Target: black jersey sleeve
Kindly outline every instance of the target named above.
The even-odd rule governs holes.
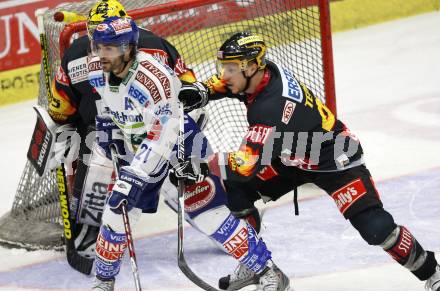
[[[52,85],[52,98],[49,102],[48,106],[48,110],[53,120],[59,123],[71,123],[77,121],[78,109],[81,96],[73,86],[71,78],[69,74],[75,74],[86,70],[86,61],[84,60],[82,64],[77,67],[72,67],[72,65],[82,59],[87,57],[88,44],[89,43],[86,35],[73,42],[71,46],[66,50],[62,58],[61,63],[56,72]],[[71,65],[70,72],[69,69],[69,62]]]
[[[254,176],[267,165],[270,165],[273,159],[281,154],[282,145],[279,139],[281,131],[285,130],[285,127],[279,123],[275,117],[280,116],[282,110],[279,103],[265,102],[264,101],[252,108],[252,112],[248,112],[248,118],[249,126],[247,131],[238,150],[233,152],[225,153],[217,153],[213,161],[219,165],[218,171],[214,171],[224,179],[236,181],[246,181],[250,179]],[[253,114],[258,112],[262,114]]]

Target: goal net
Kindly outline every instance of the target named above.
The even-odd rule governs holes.
[[[262,35],[268,47],[267,59],[281,63],[288,68],[320,98],[335,113],[335,99],[328,0],[177,0],[121,0],[131,18],[135,19],[140,27],[145,27],[171,42],[178,50],[188,67],[192,68],[199,80],[205,80],[215,73],[215,62],[217,49],[233,33],[241,31],[250,31]],[[39,177],[31,164],[27,163],[21,177],[11,210],[0,219],[0,242],[30,249],[56,249],[62,247],[62,227],[55,174]],[[207,108],[209,121],[204,131],[216,151],[229,151],[237,149],[247,128],[245,109],[242,104],[231,99],[210,102]],[[95,0],[67,4],[45,12],[44,20],[49,49],[49,60],[52,72],[56,72],[63,52],[75,38],[85,33],[85,23],[75,23],[67,25],[53,20],[54,13],[62,10],[87,15]],[[42,72],[38,104],[47,107],[47,95]]]

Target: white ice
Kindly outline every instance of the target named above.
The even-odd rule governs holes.
[[[440,54],[440,12],[435,12],[333,35],[333,43],[338,111],[338,115],[360,139],[364,148],[367,165],[380,188],[387,208],[395,212],[400,220],[409,223],[420,240],[435,251],[440,252],[440,202],[438,189],[440,172]],[[268,238],[268,243],[275,246],[274,256],[280,258],[281,267],[288,266],[291,282],[296,291],[412,291],[423,290],[423,283],[414,278],[410,273],[380,252],[362,242],[337,213],[336,209],[330,200],[320,196],[300,202],[300,218],[293,217],[292,207],[288,202],[290,196],[278,203],[278,209],[287,213],[281,220],[276,217],[277,211],[267,210],[267,228],[264,233]],[[86,290],[91,279],[78,274],[66,266],[63,253],[48,251],[29,252],[22,250],[0,249],[0,290]],[[175,215],[161,205],[158,214],[145,216],[135,230],[139,239],[137,251],[146,255],[140,255],[141,278],[146,290],[198,290],[180,274],[175,266],[175,251],[170,251],[171,256],[158,256],[166,262],[157,263],[161,268],[154,268],[155,262],[154,256],[155,242],[174,247],[176,223]],[[26,153],[35,119],[32,107],[33,101],[0,108],[0,141],[2,189],[1,215],[10,209],[26,158]],[[204,240],[189,230],[188,235],[195,238],[194,246],[188,241],[188,256],[195,255],[199,245],[211,261],[201,263],[191,260],[191,266],[209,270],[208,279],[216,278],[232,268],[221,268],[215,259],[223,256],[203,248]],[[130,266],[126,262],[118,285],[125,290],[135,290],[129,272]],[[316,205],[325,207],[318,209],[323,218],[308,217],[308,209]],[[282,235],[272,232],[280,224],[291,231]],[[300,189],[300,193],[319,192],[315,188]],[[319,231],[327,221],[336,221],[328,225],[329,231]],[[345,241],[346,253],[337,243]],[[170,284],[166,277],[176,279],[176,283]],[[148,286],[149,278],[155,281],[154,286]],[[410,188],[413,194],[405,193],[406,187]],[[394,194],[403,192],[401,199]],[[362,260],[364,254],[368,254],[367,259]]]

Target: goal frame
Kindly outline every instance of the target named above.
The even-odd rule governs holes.
[[[331,28],[330,11],[330,0],[310,0],[305,3],[309,6],[315,5],[319,7],[320,15],[321,50],[322,54],[324,85],[326,105],[336,117],[337,115],[336,97],[334,75],[334,69]],[[176,12],[184,10],[221,2],[218,0],[188,0],[184,2],[175,2],[160,4],[149,7],[141,8],[128,11],[128,15],[135,20],[142,17],[149,17],[172,12]],[[60,35],[59,45],[60,49],[60,57],[62,57],[63,53],[70,45],[70,38],[76,33],[86,31],[87,27],[85,20],[78,22],[67,24],[62,31]]]
[[[292,71],[300,81],[305,83],[325,104],[336,116],[336,102],[333,63],[332,38],[330,23],[330,0],[121,0],[131,17],[142,22],[141,26],[150,28],[154,33],[166,39],[178,49],[187,64],[202,81],[215,73],[215,53],[222,41],[234,32],[245,30],[254,30],[263,35],[269,48],[267,52],[268,59],[282,64]],[[39,177],[32,165],[27,162],[19,181],[11,210],[0,217],[0,244],[31,249],[63,249],[62,226],[56,180],[54,173]],[[215,151],[233,151],[242,141],[243,133],[247,130],[245,106],[236,99],[227,98],[209,103],[206,108],[208,122],[204,131]],[[59,7],[44,12],[45,31],[49,44],[49,59],[52,69],[52,76],[65,51],[70,45],[72,39],[86,33],[86,21],[69,24],[57,22],[53,19],[53,13],[63,10],[85,15],[96,0],[86,0],[82,2],[66,3]],[[41,81],[38,104],[44,107],[48,106],[46,87]],[[241,106],[239,114],[229,114],[235,110]]]

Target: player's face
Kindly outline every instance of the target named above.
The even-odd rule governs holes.
[[[102,44],[97,44],[95,49],[95,53],[99,56],[102,66],[103,72],[116,72],[120,71],[120,69],[124,67],[123,58],[123,53],[120,47],[116,45]]]
[[[225,83],[229,90],[234,94],[240,93],[245,87],[246,83],[246,79],[244,78],[242,70],[237,62],[224,62],[219,64],[218,71],[220,77]]]

